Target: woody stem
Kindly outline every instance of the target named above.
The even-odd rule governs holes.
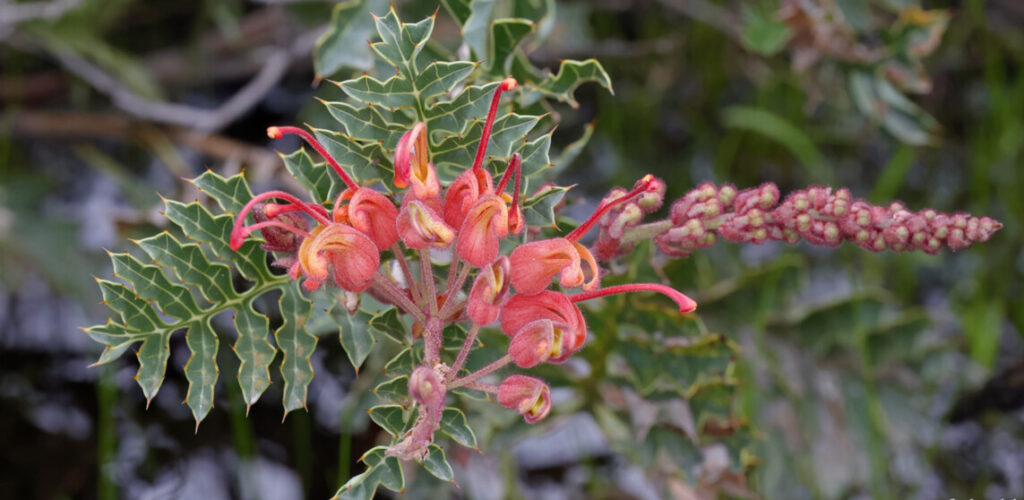
[[[421,284],[424,288],[423,292],[428,305],[431,316],[438,317],[438,298],[432,264],[430,260],[428,250],[420,250],[420,260]]]
[[[422,301],[417,288],[404,253],[399,245],[396,242],[392,247],[392,251],[401,269],[408,288],[412,295],[413,301],[422,307]]]
[[[417,306],[393,283],[385,276],[378,271],[374,276],[374,285],[380,293],[406,312],[425,325],[427,318],[421,309]]]
[[[505,366],[511,363],[513,360],[510,354],[507,354],[502,357],[487,365],[479,370],[464,377],[463,378],[454,380],[448,387],[451,389],[464,386],[500,369]]]
[[[480,325],[474,324],[473,325],[468,333],[463,345],[454,362],[450,369],[447,377],[449,381],[455,377],[464,364],[473,345],[475,344],[477,336],[480,330]]]

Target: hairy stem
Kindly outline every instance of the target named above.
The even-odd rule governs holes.
[[[451,389],[464,386],[500,369],[509,364],[513,361],[511,355],[507,354],[502,357],[487,365],[479,370],[460,379],[456,379],[449,385],[449,389]]]
[[[467,358],[470,351],[475,343],[481,327],[475,323],[469,331],[462,347],[449,371],[447,378],[450,381],[455,377],[463,366]]]
[[[390,300],[405,312],[411,315],[426,326],[427,318],[423,311],[417,306],[392,282],[384,275],[379,272],[374,275],[374,285],[379,292]]]

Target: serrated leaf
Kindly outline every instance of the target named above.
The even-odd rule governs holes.
[[[234,220],[231,215],[221,215],[215,216],[197,202],[185,204],[172,200],[165,200],[165,215],[182,229],[188,237],[205,242],[217,258],[234,262],[242,276],[250,280],[267,279],[271,277],[266,261],[266,252],[260,248],[260,243],[253,239],[248,239],[237,252],[230,249],[229,242]]]
[[[236,215],[253,196],[242,174],[237,174],[229,178],[224,178],[211,170],[207,170],[202,174],[190,181],[201,190],[214,199],[225,212]]]
[[[313,51],[315,71],[319,80],[328,77],[347,67],[369,71],[373,65],[373,57],[367,42],[374,32],[372,22],[374,13],[383,12],[387,7],[386,0],[351,0],[334,5],[328,29],[318,39]]]
[[[412,81],[399,73],[386,80],[381,81],[368,75],[355,79],[343,81],[339,85],[344,92],[352,98],[365,103],[383,107],[393,111],[402,107],[414,108],[417,103]]]
[[[471,9],[471,4],[472,0],[441,0],[441,2],[455,20],[460,26],[465,24],[472,12]]]
[[[143,298],[155,302],[163,313],[174,317],[180,320],[187,320],[200,313],[200,309],[188,288],[178,285],[172,284],[158,267],[144,264],[127,253],[111,254],[115,275],[131,284],[136,294]]]
[[[490,51],[488,59],[488,71],[493,75],[501,76],[507,74],[509,66],[509,58],[526,36],[532,33],[534,29],[534,24],[530,19],[508,18],[495,20],[491,24]]]
[[[473,430],[469,427],[467,419],[465,415],[461,410],[452,407],[444,408],[440,424],[440,431],[447,435],[460,444],[467,447],[477,449],[477,441]]]
[[[588,59],[583,61],[563,60],[557,73],[548,77],[534,86],[539,92],[567,103],[574,108],[579,106],[573,95],[578,86],[585,82],[596,82],[609,91],[613,92],[610,78],[605,70],[596,59]]]
[[[433,61],[419,72],[414,81],[417,100],[425,107],[432,98],[450,91],[470,75],[477,64],[466,61],[444,62]]]
[[[569,188],[565,187],[552,187],[524,200],[522,205],[524,218],[529,226],[551,226],[555,224],[555,217],[554,208],[564,197]]]
[[[306,407],[308,387],[314,375],[310,359],[316,347],[318,341],[317,337],[311,334],[306,327],[306,322],[313,311],[313,304],[304,298],[297,281],[283,289],[279,302],[279,309],[284,321],[274,334],[275,342],[283,355],[279,369],[284,383],[282,398],[285,415],[292,410]]]
[[[344,313],[336,316],[340,329],[339,333],[340,341],[353,366],[357,371],[373,348],[376,342],[368,326],[370,315],[361,310],[354,315]]]
[[[335,494],[335,499],[350,499],[369,500],[373,498],[379,485],[397,492],[404,491],[404,474],[397,458],[385,456],[386,448],[381,445],[368,451],[361,459],[367,465],[367,469],[360,474],[349,479]]]
[[[369,327],[374,331],[383,335],[401,345],[408,345],[408,336],[406,327],[399,317],[397,308],[392,307],[375,315],[369,322]]]
[[[219,338],[212,328],[208,319],[194,323],[186,335],[186,342],[191,354],[189,359],[184,368],[185,375],[189,383],[185,400],[191,410],[197,425],[203,420],[212,408],[214,403],[214,392],[219,373],[216,357],[219,345]]]
[[[233,348],[240,362],[238,372],[239,384],[242,390],[244,400],[247,406],[254,404],[270,383],[269,367],[276,353],[276,348],[270,344],[267,338],[269,331],[269,322],[266,316],[259,313],[253,309],[252,298],[237,308],[234,318],[234,323],[238,336]]]
[[[98,279],[97,282],[100,287],[104,302],[110,308],[119,313],[125,326],[134,331],[144,333],[152,333],[164,330],[168,327],[153,307],[144,300],[138,297],[136,293],[123,284]]]
[[[394,149],[403,133],[408,129],[407,125],[403,123],[395,123],[388,121],[396,118],[393,113],[388,113],[388,120],[384,117],[377,106],[369,106],[358,108],[347,103],[339,102],[326,102],[327,109],[330,113],[344,128],[347,134],[354,139],[365,142],[372,142],[381,144],[385,149]]]
[[[447,137],[463,134],[468,128],[474,124],[474,120],[483,120],[487,115],[492,95],[501,82],[494,82],[479,86],[470,86],[464,89],[451,100],[439,102],[426,110],[427,128],[430,135],[432,145],[437,145]]]
[[[197,286],[208,302],[221,303],[237,298],[237,294],[231,283],[231,270],[228,266],[218,263],[212,263],[201,250],[198,244],[183,244],[165,231],[156,235],[136,242],[147,254],[163,267],[171,269],[182,283]]]
[[[408,405],[409,401],[408,384],[408,376],[401,376],[393,378],[381,383],[374,388],[372,392],[378,397],[385,400],[395,402],[404,405]]]
[[[371,184],[375,181],[389,180],[393,175],[393,168],[388,154],[379,143],[363,144],[344,134],[321,129],[313,129],[315,135],[328,151],[340,164],[353,167],[349,172],[356,180],[365,185]]]
[[[385,16],[376,18],[375,23],[381,41],[370,45],[375,52],[398,69],[406,79],[411,80],[415,77],[417,70],[414,63],[419,53],[430,36],[433,28],[434,18],[430,17],[416,23],[406,23],[399,20],[396,11],[392,8]]]
[[[433,160],[442,181],[450,181],[470,165],[472,165],[477,146],[480,140],[483,127],[483,119],[461,136],[449,137],[433,149]],[[510,113],[495,120],[485,156],[489,159],[498,158],[506,159],[521,146],[526,135],[539,122],[539,117]]]
[[[520,148],[522,177],[529,177],[540,173],[551,166],[549,153],[550,149],[552,137],[550,133],[541,136],[527,143]]]
[[[165,335],[150,335],[146,337],[136,354],[140,366],[134,378],[142,390],[147,402],[153,399],[161,386],[164,376],[169,355],[169,349],[167,344],[169,337],[169,333]]]
[[[342,183],[325,163],[315,163],[303,147],[288,155],[279,154],[289,172],[313,197],[313,202],[320,203],[332,201],[341,190],[338,185]]]
[[[384,368],[384,373],[389,376],[398,375],[409,375],[418,364],[419,357],[417,352],[414,347],[408,347],[402,351],[388,362]]]
[[[446,481],[453,481],[453,472],[451,467],[446,458],[444,450],[440,448],[437,444],[431,444],[428,449],[428,454],[421,463],[428,472],[437,478]]]
[[[591,122],[585,125],[583,135],[579,138],[563,148],[554,162],[554,170],[548,174],[553,175],[560,173],[575,160],[589,142],[595,129],[595,124]]]
[[[397,438],[405,432],[405,409],[397,405],[379,405],[368,409],[367,412],[372,420],[387,432]]]

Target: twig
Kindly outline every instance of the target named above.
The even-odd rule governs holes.
[[[0,24],[11,25],[30,20],[45,19],[50,20],[60,18],[67,12],[81,5],[81,0],[56,0],[44,2],[18,3],[10,3],[6,0],[0,0]]]

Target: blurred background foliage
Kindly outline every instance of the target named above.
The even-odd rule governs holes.
[[[533,428],[488,403],[465,404],[482,452],[447,445],[460,489],[409,472],[407,494],[488,498],[708,498],[757,494],[766,498],[869,498],[1011,497],[1024,491],[1024,308],[1020,308],[1024,270],[1024,8],[1014,0],[939,2],[908,0],[592,0],[453,0],[396,2],[405,20],[438,13],[435,53],[492,54],[489,20],[515,18],[506,33],[529,29],[506,68],[484,61],[488,73],[556,71],[562,58],[598,58],[612,79],[614,95],[595,85],[581,86],[571,103],[549,106],[523,95],[520,106],[548,106],[556,147],[574,152],[553,170],[561,184],[576,184],[561,215],[587,214],[606,191],[650,172],[667,180],[670,201],[705,180],[746,187],[772,180],[785,192],[817,183],[845,186],[876,204],[898,198],[913,209],[962,210],[999,219],[1005,226],[990,242],[953,255],[873,254],[854,248],[719,245],[684,260],[667,261],[644,245],[612,267],[624,279],[667,279],[700,302],[699,317],[681,318],[665,303],[648,297],[615,297],[586,312],[592,339],[578,361],[537,371],[556,385],[554,417]],[[236,384],[221,383],[215,410],[195,434],[183,396],[185,377],[175,367],[149,410],[134,384],[132,363],[87,370],[99,350],[77,328],[105,319],[89,275],[110,275],[103,249],[122,251],[125,238],[144,236],[164,226],[159,195],[187,201],[201,197],[184,179],[208,167],[226,176],[244,169],[253,188],[292,185],[264,133],[267,125],[285,123],[333,124],[314,96],[337,101],[342,93],[328,82],[370,70],[366,15],[348,24],[349,14],[387,8],[385,2],[63,0],[22,2],[0,1],[0,431],[0,486],[20,498],[324,498],[361,467],[355,460],[381,438],[362,410],[375,404],[373,375],[358,378],[340,348],[318,350],[308,412],[295,412],[282,424],[274,393],[246,413]],[[183,342],[172,343],[171,365],[179,368],[189,358]],[[370,356],[361,374],[380,373],[386,356]],[[222,372],[233,372],[232,356],[221,356]],[[580,136],[590,142],[573,160]]]

